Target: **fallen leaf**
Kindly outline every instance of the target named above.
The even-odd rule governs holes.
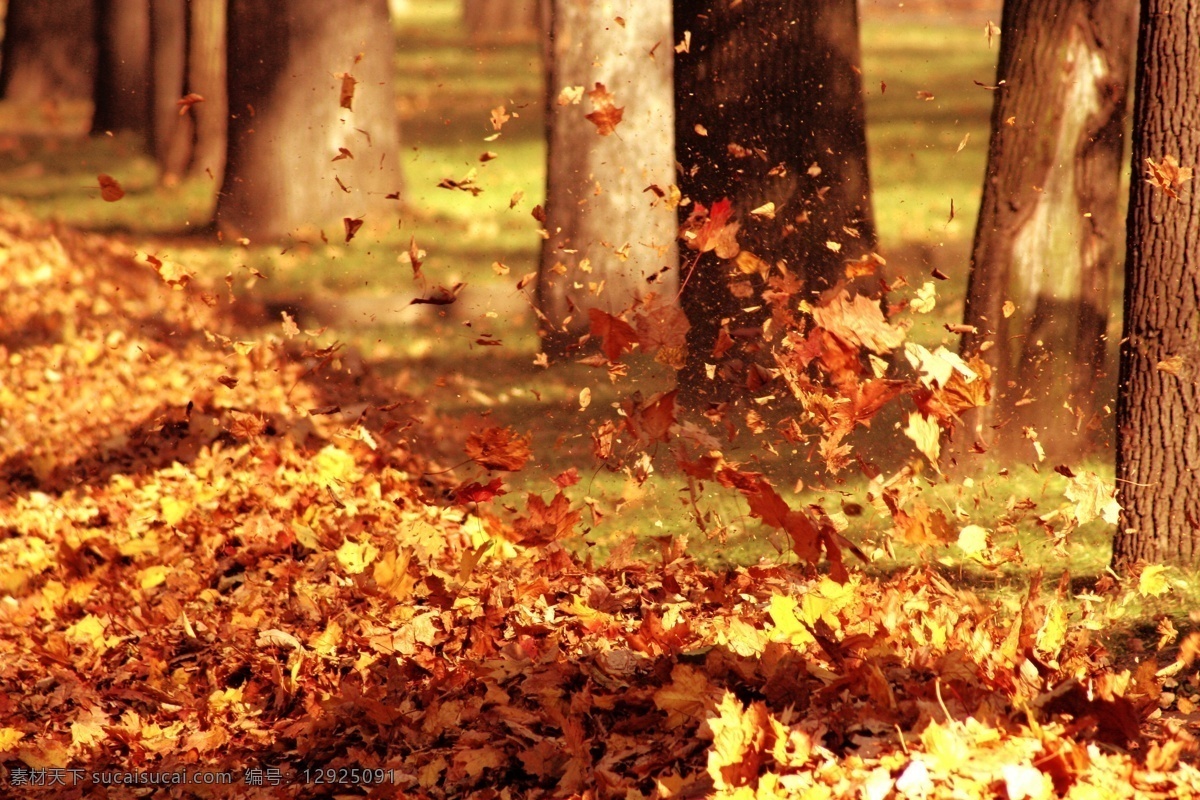
[[[596,82],[594,88],[586,93],[592,102],[595,109],[584,117],[596,125],[599,135],[606,136],[613,134],[617,125],[622,121],[624,108],[616,106],[614,97],[601,82]]]

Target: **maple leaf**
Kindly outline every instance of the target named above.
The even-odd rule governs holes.
[[[649,443],[657,441],[669,441],[671,427],[676,423],[675,406],[678,389],[656,394],[647,401],[642,402],[640,392],[622,402],[621,406],[625,414],[625,426],[640,442]]]
[[[475,482],[466,483],[461,485],[453,490],[454,499],[461,503],[482,503],[507,493],[503,488],[502,479],[497,477],[485,485]]]
[[[1179,200],[1179,187],[1188,182],[1192,179],[1193,171],[1191,167],[1180,166],[1179,162],[1173,155],[1166,155],[1159,164],[1150,158],[1146,159],[1148,176],[1146,180],[1159,187],[1170,199]]]
[[[763,758],[769,727],[769,714],[763,701],[753,701],[749,707],[743,707],[741,701],[732,692],[726,692],[718,706],[714,716],[707,720],[713,735],[713,744],[708,754],[707,771],[718,791],[728,791],[757,782],[758,774]]]
[[[618,360],[622,354],[632,351],[638,340],[637,334],[633,327],[623,320],[597,308],[589,308],[588,313],[591,325],[590,330],[591,336],[602,338],[602,349],[606,358],[611,362]]]
[[[505,106],[499,106],[492,109],[490,113],[490,121],[494,131],[500,131],[505,123],[509,121],[512,117],[506,110]]]
[[[701,252],[714,252],[720,259],[731,259],[737,257],[740,251],[736,236],[740,226],[738,222],[729,222],[734,212],[732,203],[727,197],[714,202],[710,210],[697,202],[683,226],[682,236],[688,248]]]
[[[906,331],[904,327],[889,324],[877,301],[860,294],[851,299],[849,291],[843,290],[827,302],[813,309],[813,317],[818,325],[853,345],[867,348],[880,355],[888,354],[904,342]]]
[[[637,337],[642,349],[649,354],[653,354],[664,348],[685,348],[690,324],[686,315],[679,306],[650,291],[642,300],[637,309],[635,321]]]
[[[528,495],[527,502],[528,516],[516,519],[513,525],[514,541],[524,546],[533,547],[543,546],[571,535],[582,516],[581,510],[571,510],[570,500],[559,490],[548,505],[539,495],[532,493]]]
[[[125,193],[118,181],[109,175],[105,174],[98,174],[98,181],[101,191],[101,198],[107,202],[116,202],[124,197]]]
[[[606,136],[613,134],[617,125],[622,121],[624,108],[615,106],[615,98],[602,83],[596,82],[594,88],[586,93],[592,102],[595,109],[584,117],[596,125],[599,135]]]
[[[523,468],[531,456],[529,445],[530,435],[523,437],[508,427],[489,427],[481,432],[473,433],[468,436],[465,445],[466,456],[487,470],[517,471]]]

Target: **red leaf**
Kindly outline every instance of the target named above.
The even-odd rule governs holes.
[[[475,482],[466,483],[453,490],[454,499],[460,503],[468,503],[473,502],[477,503],[489,501],[494,498],[507,493],[503,488],[503,484],[501,478],[496,478],[485,485]]]

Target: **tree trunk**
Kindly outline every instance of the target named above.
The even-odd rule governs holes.
[[[469,39],[474,44],[525,42],[536,40],[540,27],[539,0],[463,0],[463,23]]]
[[[101,134],[111,131],[132,131],[148,139],[151,127],[150,50],[150,10],[148,0],[97,0],[98,61],[95,77],[94,99],[95,105],[92,122],[92,134]]]
[[[183,174],[190,158],[193,133],[193,121],[190,115],[180,115],[177,101],[183,96],[187,71],[187,9],[185,0],[153,0],[150,7],[152,84],[152,151],[159,166],[161,180],[168,184],[175,183]]]
[[[665,193],[674,181],[674,160],[670,7],[667,0],[651,3],[620,0],[604,4],[583,0],[555,0],[551,6],[547,125],[549,143],[545,225],[549,235],[543,245],[537,286],[538,304],[542,314],[542,342],[546,353],[558,356],[588,328],[587,308],[596,307],[615,314],[630,306],[648,290],[673,293],[674,276],[662,271],[676,263],[677,216],[666,200],[649,187]],[[602,96],[586,93],[580,103],[565,102],[560,92],[575,86],[594,93],[601,83],[625,113],[612,135],[600,135],[600,128],[585,117]]]
[[[22,104],[37,104],[47,101],[90,99],[93,91],[96,57],[94,0],[8,0],[2,60],[0,64],[0,97]]]
[[[253,239],[280,239],[300,229],[311,229],[395,207],[385,196],[400,189],[398,130],[394,96],[394,44],[386,0],[348,0],[339,4],[334,14],[322,0],[291,0],[283,4],[260,0],[230,0],[228,13],[229,137],[226,173],[217,206],[217,221],[224,232]],[[352,110],[342,106],[341,92],[353,81]],[[349,154],[335,161],[344,148]]]
[[[1181,197],[1173,200],[1158,184],[1145,180],[1150,159],[1161,166],[1169,156],[1193,168],[1200,149],[1200,6],[1189,0],[1144,0],[1141,13],[1133,136],[1133,179],[1128,220],[1124,327],[1117,408],[1117,475],[1123,508],[1113,550],[1114,566],[1125,570],[1140,561],[1200,566],[1200,385],[1200,325],[1200,189],[1194,183],[1163,181]]]
[[[1087,450],[1089,428],[1098,427],[1099,390],[1106,373],[1109,281],[1119,254],[1120,177],[1134,25],[1132,0],[1007,0],[1003,9],[1001,46],[987,170],[975,237],[964,321],[978,332],[963,336],[963,354],[980,351],[993,370],[993,403],[968,414],[959,453],[960,462],[968,447],[995,448],[991,456],[1027,457],[1034,452],[1022,429],[1032,428],[1049,456],[1058,461],[1076,460]]]
[[[190,19],[187,92],[201,95],[205,100],[192,106],[190,112],[194,116],[195,140],[191,163],[192,174],[208,176],[219,187],[224,171],[227,140],[228,105],[226,89],[226,0],[190,0]]]
[[[676,56],[676,130],[681,189],[685,197],[709,207],[726,197],[733,202],[740,226],[740,246],[771,265],[781,262],[805,280],[805,292],[817,292],[835,283],[845,262],[872,251],[876,242],[871,208],[861,81],[856,0],[743,0],[675,0],[675,42],[690,42],[690,49]],[[690,322],[688,362],[680,376],[681,391],[690,402],[717,397],[720,388],[707,378],[705,363],[716,361],[712,353],[721,328],[751,330],[762,325],[762,317],[742,314],[741,307],[761,304],[733,298],[729,290],[729,266],[710,253],[699,258],[687,279],[682,298]],[[774,219],[747,212],[774,202]],[[729,355],[745,355],[736,348]]]

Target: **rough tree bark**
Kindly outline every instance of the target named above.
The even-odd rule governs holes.
[[[987,170],[973,249],[964,323],[978,330],[963,337],[963,354],[981,351],[993,372],[993,403],[969,413],[957,456],[962,463],[968,447],[1004,457],[1033,454],[1028,436],[1035,432],[1047,454],[1057,461],[1075,460],[1086,452],[1090,430],[1098,427],[1099,391],[1106,372],[1110,275],[1120,256],[1120,178],[1136,4],[1131,0],[1006,0],[1004,8]]]
[[[361,218],[395,205],[384,198],[400,189],[398,129],[393,89],[393,39],[386,0],[345,0],[334,11],[322,0],[293,0],[280,4],[266,0],[231,0],[228,10],[229,136],[225,176],[217,207],[217,222],[224,232],[257,239],[280,239],[298,230],[337,224],[344,218]],[[339,97],[353,79],[352,109],[343,107]],[[343,147],[349,154],[334,162]]]
[[[5,17],[5,31],[0,69],[0,97],[20,103],[34,104],[46,101],[90,99],[93,91],[96,57],[94,0],[9,0]]]
[[[542,247],[537,289],[543,349],[557,357],[588,328],[587,308],[596,307],[614,314],[628,307],[647,291],[673,292],[674,272],[663,270],[676,264],[676,211],[648,186],[665,193],[674,181],[671,21],[669,0],[650,3],[631,0],[597,3],[587,0],[554,0],[551,6],[547,125],[549,142],[545,228],[549,234]],[[612,135],[601,136],[596,125],[584,117],[594,105],[586,93],[578,105],[559,94],[572,86],[594,91],[598,83],[614,96],[616,106],[624,108],[623,118]]]
[[[805,280],[805,292],[815,292],[834,284],[846,260],[860,257],[875,248],[875,231],[871,206],[861,81],[856,0],[742,0],[675,0],[675,42],[691,44],[676,56],[676,131],[681,190],[685,197],[709,207],[725,197],[733,201],[741,227],[738,240],[744,249],[773,265],[780,261]],[[718,398],[722,382],[709,381],[706,371],[721,327],[754,329],[762,319],[741,316],[740,307],[754,304],[732,297],[728,288],[728,264],[709,254],[701,257],[687,279],[681,300],[692,325],[688,343],[688,362],[680,375],[681,391],[690,402]],[[775,203],[775,219],[747,213],[769,202]]]
[[[98,0],[96,7],[97,21],[98,56],[94,87],[94,110],[91,129],[92,134],[121,131],[131,131],[148,138],[151,129],[150,52],[150,10],[148,0]]]
[[[1139,33],[1133,143],[1133,174],[1128,221],[1124,328],[1117,407],[1117,473],[1122,511],[1113,549],[1114,566],[1126,570],[1140,561],[1200,566],[1200,387],[1196,382],[1200,369],[1200,238],[1200,192],[1193,182],[1173,181],[1169,173],[1154,184],[1145,180],[1150,159],[1162,166],[1169,156],[1193,168],[1200,151],[1200,7],[1188,0],[1143,0]],[[1162,188],[1164,182],[1180,199],[1172,199]]]

